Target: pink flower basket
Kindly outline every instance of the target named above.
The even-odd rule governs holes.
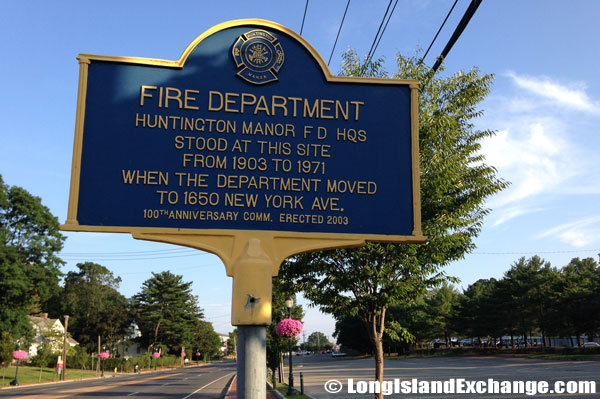
[[[160,357],[160,353],[158,352],[154,352],[153,355],[154,358],[158,358]]]
[[[282,337],[291,338],[298,336],[302,331],[303,325],[300,321],[289,318],[286,318],[279,322],[277,326],[276,332],[278,336]]]
[[[99,354],[99,358],[102,360],[104,360],[108,358],[109,357],[109,353],[107,352],[102,352],[100,353]]]
[[[13,351],[13,358],[17,360],[21,360],[26,358],[27,356],[27,352],[23,350],[15,350],[17,351]]]

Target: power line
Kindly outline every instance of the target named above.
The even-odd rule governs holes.
[[[346,15],[348,8],[350,4],[350,0],[348,0],[339,29],[333,46],[330,57],[329,58],[327,66],[328,64],[328,67],[330,63],[336,46]]]
[[[372,52],[376,43],[389,11],[391,5],[393,0],[390,0],[387,7],[384,15],[380,24],[377,32],[375,36],[372,44],[365,61],[365,65],[367,65],[369,61],[369,60],[372,56]]]
[[[205,252],[197,251],[197,253],[191,254],[178,255],[156,256],[132,256],[123,258],[119,258],[110,256],[103,256],[99,255],[93,256],[84,255],[78,256],[63,256],[62,259],[70,261],[86,260],[105,261],[133,261],[144,260],[165,259],[169,259],[187,257],[204,256],[209,254]]]
[[[173,249],[146,251],[132,251],[110,252],[66,252],[60,253],[61,258],[70,261],[86,260],[107,261],[131,261],[142,260],[167,259],[184,257],[203,256],[210,255],[206,252],[191,248],[174,248]]]
[[[212,267],[223,266],[223,264],[218,264],[214,263],[212,264],[198,265],[194,266],[190,266],[175,268],[167,268],[166,272],[167,271],[173,271],[188,270],[202,268]],[[117,275],[122,276],[130,275],[143,274],[148,274],[153,272],[153,270],[144,270],[146,271],[134,272],[124,273],[120,273]]]
[[[445,58],[468,24],[470,20],[475,13],[482,0],[472,0],[470,4],[462,18],[451,37],[438,58],[432,68],[434,72],[439,68]]]
[[[525,255],[548,254],[565,254],[570,253],[593,252],[600,252],[600,249],[583,249],[579,250],[568,250],[546,251],[524,251],[518,252],[520,251],[508,252],[473,252],[472,255]]]
[[[396,0],[383,29],[383,30],[374,48],[372,56],[375,54],[381,40],[390,21],[393,14],[398,3],[398,0]]]
[[[425,59],[428,54],[428,53],[433,45],[448,19],[455,7],[459,0],[455,0],[454,3],[451,8],[440,27],[432,41],[420,61],[420,64]]]
[[[169,253],[174,252],[179,252],[196,251],[195,249],[189,248],[175,248],[171,249],[158,250],[146,251],[132,251],[110,252],[63,252],[60,254],[69,256],[72,255],[76,256],[79,255],[109,255],[107,256],[116,255],[122,255],[127,256],[131,255],[148,254],[154,253],[159,254]]]
[[[309,0],[306,1],[306,3],[303,18],[301,26],[300,35],[302,35],[304,24],[306,16],[308,6],[309,2]]]

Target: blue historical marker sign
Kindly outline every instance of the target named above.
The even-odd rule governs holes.
[[[297,34],[275,23],[258,20],[243,20],[221,24],[204,33],[189,46],[178,61],[87,55],[80,55],[80,83],[69,215],[64,229],[83,231],[144,232],[210,230],[215,231],[248,230],[300,234],[307,233],[391,241],[421,241],[418,157],[417,96],[418,83],[413,81],[347,78],[333,77],[319,55]]]

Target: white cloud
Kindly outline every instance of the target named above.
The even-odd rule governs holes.
[[[520,76],[512,72],[506,74],[521,88],[529,92],[542,97],[558,105],[564,106],[581,111],[591,112],[596,113],[600,112],[600,104],[590,99],[585,90],[586,86],[582,83],[577,83],[573,84],[569,87],[553,81],[548,78],[541,78]]]
[[[493,224],[494,226],[498,226],[520,216],[544,210],[540,208],[534,208],[527,206],[514,206],[502,210],[498,212],[497,217]]]
[[[531,197],[548,193],[559,194],[566,183],[579,173],[580,163],[572,157],[576,150],[562,137],[562,125],[559,121],[552,118],[538,118],[518,117],[505,124],[506,128],[482,143],[482,152],[486,157],[486,162],[498,168],[500,176],[510,181],[511,185],[507,190],[496,197],[489,203],[493,207],[513,206],[506,211],[510,217],[501,217],[496,223],[497,225],[518,216],[536,210],[525,206],[520,201]]]
[[[595,244],[599,241],[600,233],[600,216],[595,216],[578,220],[560,225],[537,234],[535,238],[537,239],[549,237],[554,237],[567,244],[579,248],[583,248],[590,245]]]

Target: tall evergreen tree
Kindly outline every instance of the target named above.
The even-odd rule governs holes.
[[[165,271],[160,273],[152,273],[153,277],[145,281],[140,292],[133,297],[133,304],[135,311],[135,317],[142,334],[141,340],[144,345],[153,346],[161,344],[167,346],[170,352],[178,354],[182,346],[190,347],[194,339],[198,321],[203,319],[203,311],[198,305],[196,297],[191,294],[191,282],[184,282],[182,276]]]
[[[428,330],[435,337],[443,337],[447,345],[451,345],[451,338],[455,331],[452,322],[455,316],[456,305],[458,304],[460,295],[453,286],[444,282],[441,286],[428,291],[424,296],[425,304],[425,312],[429,326]]]
[[[576,336],[578,347],[582,344],[581,336],[584,334],[591,335],[597,335],[600,329],[600,309],[598,296],[600,292],[598,285],[600,270],[598,263],[592,258],[579,259],[574,257],[569,264],[562,269],[558,287],[560,294],[558,305],[562,316],[566,322],[566,327],[568,334]]]
[[[481,279],[468,286],[461,297],[457,310],[457,324],[462,327],[461,329],[467,336],[478,339],[479,346],[482,345],[484,337],[498,338],[502,336],[503,326],[499,316],[501,306],[497,297],[497,291],[498,281],[493,279]]]
[[[519,259],[505,274],[504,278],[507,288],[505,291],[509,296],[511,304],[510,311],[515,313],[518,327],[518,333],[525,338],[525,346],[528,346],[530,342],[526,337],[531,335],[535,328],[543,324],[545,320],[546,310],[546,302],[548,285],[541,279],[549,272],[551,265],[537,256],[535,256],[527,260],[524,257]]]

